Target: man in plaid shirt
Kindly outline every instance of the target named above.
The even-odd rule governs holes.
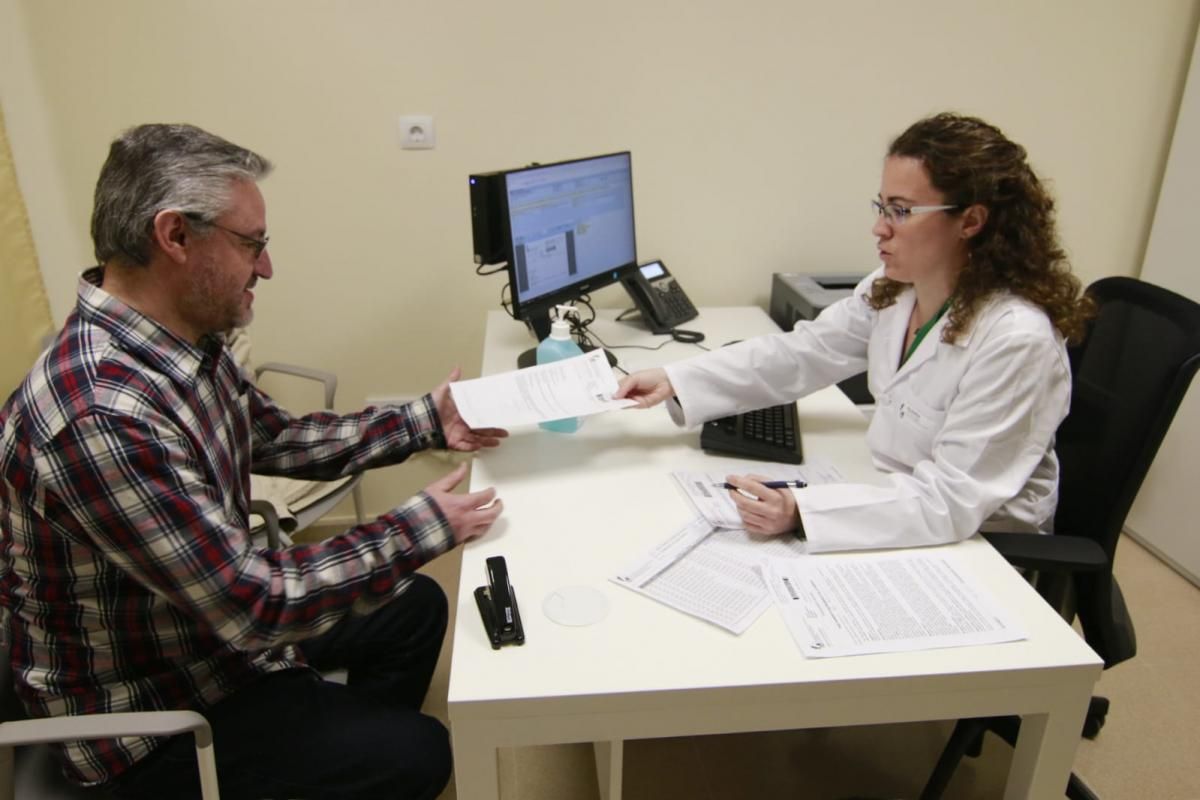
[[[211,722],[223,798],[436,798],[449,778],[450,752],[445,728],[419,711],[445,634],[447,601],[435,582],[414,572],[423,563],[488,529],[503,508],[492,489],[455,495],[465,464],[389,513],[322,542],[279,550],[256,548],[247,536],[250,471],[326,480],[390,463],[429,447],[469,451],[498,444],[503,430],[470,430],[459,415],[445,383],[414,403],[340,416],[323,412],[295,419],[255,388],[223,345],[220,334],[249,323],[255,283],[272,277],[263,198],[256,184],[272,167],[258,155],[190,125],[144,125],[115,140],[96,186],[92,233],[99,266],[84,273],[66,326],[0,412],[0,591],[18,694],[32,717],[164,709],[199,709]],[[199,795],[191,736],[70,742],[60,748],[65,774],[82,785],[103,785],[122,798],[181,798]],[[326,682],[316,670],[348,668],[348,685]]]

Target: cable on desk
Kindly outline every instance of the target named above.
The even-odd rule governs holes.
[[[659,350],[663,347],[676,341],[675,339],[668,338],[654,346],[630,344],[624,345],[610,345],[604,342],[595,332],[585,333],[588,343],[593,345],[598,344],[606,350],[631,349],[639,349],[651,351],[655,351]],[[695,346],[706,351],[711,349],[697,342],[690,342]],[[627,375],[630,373],[617,364],[616,369]]]
[[[704,340],[705,335],[697,331],[686,330],[678,328],[674,328],[664,334],[652,334],[656,335],[669,335],[674,341],[684,344],[693,344],[706,351],[711,349],[699,343]],[[667,341],[654,347],[636,345],[604,346],[609,349],[626,348],[636,348],[654,350],[660,349]],[[613,320],[617,322],[624,321],[627,315],[640,311],[636,306],[622,310]]]
[[[590,301],[590,295],[584,294],[574,301],[577,309],[582,304],[590,313],[589,317],[585,319],[577,312],[573,319],[569,318],[571,331],[575,336],[577,341],[582,345],[586,344],[594,348],[596,344],[592,339],[592,334],[588,333],[588,328],[596,320],[596,312]]]
[[[596,312],[590,301],[590,295],[585,294],[576,299],[573,303],[586,307],[591,316],[583,318],[578,314],[569,319],[572,333],[580,344],[594,347],[600,347],[606,350],[631,349],[639,349],[655,351],[673,342],[693,345],[704,351],[711,349],[697,341],[688,341],[665,334],[660,334],[669,337],[655,346],[630,344],[624,345],[608,345],[595,332],[588,329],[596,319]],[[510,318],[517,319],[512,311],[511,284],[506,282],[501,288],[500,297],[501,306]],[[624,374],[631,374],[618,364],[614,367]],[[618,315],[617,320],[626,314],[637,309],[631,308]]]
[[[516,318],[512,310],[512,302],[510,296],[506,297],[506,295],[510,295],[510,283],[506,282],[501,288],[500,297],[500,305],[509,317],[515,320]]]
[[[492,275],[505,270],[509,263],[505,261],[492,264],[477,264],[475,267],[475,272],[477,275],[484,276]],[[486,269],[489,267],[495,267],[492,269]]]

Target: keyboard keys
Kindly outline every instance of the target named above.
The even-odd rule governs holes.
[[[801,463],[802,457],[797,414],[795,404],[786,404],[757,410],[708,422],[701,432],[701,446],[705,450],[752,458],[789,463]]]

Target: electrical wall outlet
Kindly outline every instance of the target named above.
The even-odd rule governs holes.
[[[411,114],[406,114],[399,117],[399,130],[402,149],[433,149],[436,145],[436,134],[433,115]]]

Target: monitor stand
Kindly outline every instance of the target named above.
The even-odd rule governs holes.
[[[536,365],[536,347],[523,351],[519,356],[517,362],[518,369],[522,369]],[[604,353],[611,367],[616,367],[618,362],[616,357],[609,351],[605,350]],[[580,348],[586,353],[598,348],[589,344],[580,344]]]

